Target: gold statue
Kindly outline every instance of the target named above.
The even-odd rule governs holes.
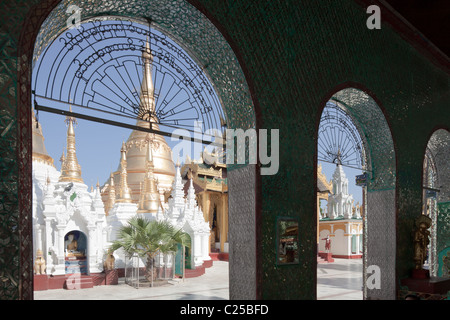
[[[415,222],[417,228],[414,234],[414,255],[415,269],[421,270],[427,255],[427,247],[430,242],[429,237],[431,233],[427,230],[431,225],[431,219],[425,215],[421,215]]]
[[[45,259],[44,259],[42,250],[38,249],[36,259],[34,265],[34,273],[40,275],[46,274],[46,264]]]
[[[115,264],[115,258],[111,252],[108,252],[106,258],[104,262],[104,269],[105,271],[114,270]]]
[[[73,234],[69,234],[68,237],[68,242],[69,242],[67,246],[67,251],[70,252],[77,252],[78,247],[78,243],[76,239],[75,239]]]
[[[76,238],[75,237],[74,233],[70,233],[66,236],[68,237],[66,249],[67,255],[67,257],[71,257],[84,258],[85,256],[84,251],[80,251],[81,248],[78,248],[78,242]]]

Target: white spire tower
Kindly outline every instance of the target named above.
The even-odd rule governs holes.
[[[333,194],[329,196],[328,203],[328,218],[335,219],[341,217],[347,219],[351,218],[352,216],[353,197],[348,192],[348,180],[342,167],[338,156],[338,162],[332,178],[333,190]]]

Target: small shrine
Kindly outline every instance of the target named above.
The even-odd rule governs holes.
[[[76,273],[87,274],[91,272],[102,272],[102,268],[104,249],[106,245],[105,221],[104,207],[100,197],[99,184],[96,189],[89,192],[81,177],[81,169],[76,156],[74,124],[76,124],[75,118],[67,117],[67,144],[66,148],[67,154],[63,154],[61,158],[61,173],[57,172],[51,162],[45,162],[34,161],[35,169],[33,177],[34,187],[36,196],[34,204],[34,229],[37,235],[34,240],[35,247],[45,253],[46,267],[47,274],[62,275]],[[44,148],[42,132],[36,129],[36,139],[40,138],[41,144],[41,149],[35,149],[35,159],[45,159],[39,154],[47,154]]]

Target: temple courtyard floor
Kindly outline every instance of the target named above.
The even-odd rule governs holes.
[[[199,277],[180,280],[161,287],[143,288],[136,289],[124,283],[123,279],[119,279],[119,284],[112,286],[95,286],[94,288],[74,290],[59,289],[34,292],[34,300],[229,300],[228,262],[222,261],[214,261],[213,266],[206,269],[205,274]],[[336,259],[334,263],[322,263],[318,265],[317,279],[318,277],[317,296],[318,300],[362,300],[362,260]]]

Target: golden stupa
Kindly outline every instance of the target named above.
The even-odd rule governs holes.
[[[68,182],[74,182],[72,181],[83,183],[83,180],[81,176],[81,168],[78,162],[76,154],[75,137],[74,124],[76,124],[76,119],[68,116],[65,121],[66,121],[68,127],[67,134],[67,147],[66,145],[67,152],[67,156],[62,155],[61,163],[61,174],[59,180],[61,182],[67,181]]]
[[[49,155],[46,149],[44,141],[45,140],[43,134],[41,125],[37,121],[34,111],[32,111],[32,155],[33,161],[38,161],[49,165],[55,167],[54,163],[54,159]]]
[[[127,163],[127,179],[128,185],[131,190],[131,195],[133,203],[140,203],[142,188],[146,176],[148,151],[149,142],[152,149],[153,175],[157,182],[158,189],[161,194],[170,190],[175,176],[175,168],[172,159],[172,151],[165,140],[163,136],[142,131],[137,130],[133,130],[125,144]],[[143,70],[143,77],[141,85],[139,117],[136,125],[141,127],[159,130],[158,120],[155,114],[155,110],[154,87],[151,73],[153,58],[149,47],[149,43],[147,40],[146,47],[142,54],[142,58],[144,63]],[[120,191],[120,164],[118,168],[113,174],[116,196]],[[102,198],[105,204],[108,202],[110,186],[110,178],[105,184],[102,189]],[[110,208],[106,207],[105,209],[107,214]]]
[[[161,205],[160,201],[161,197],[159,193],[158,188],[157,181],[154,174],[154,169],[152,151],[152,145],[150,142],[147,146],[146,159],[146,174],[144,180],[142,184],[140,201],[138,207],[138,213],[142,212],[145,213],[157,214],[158,210]]]

